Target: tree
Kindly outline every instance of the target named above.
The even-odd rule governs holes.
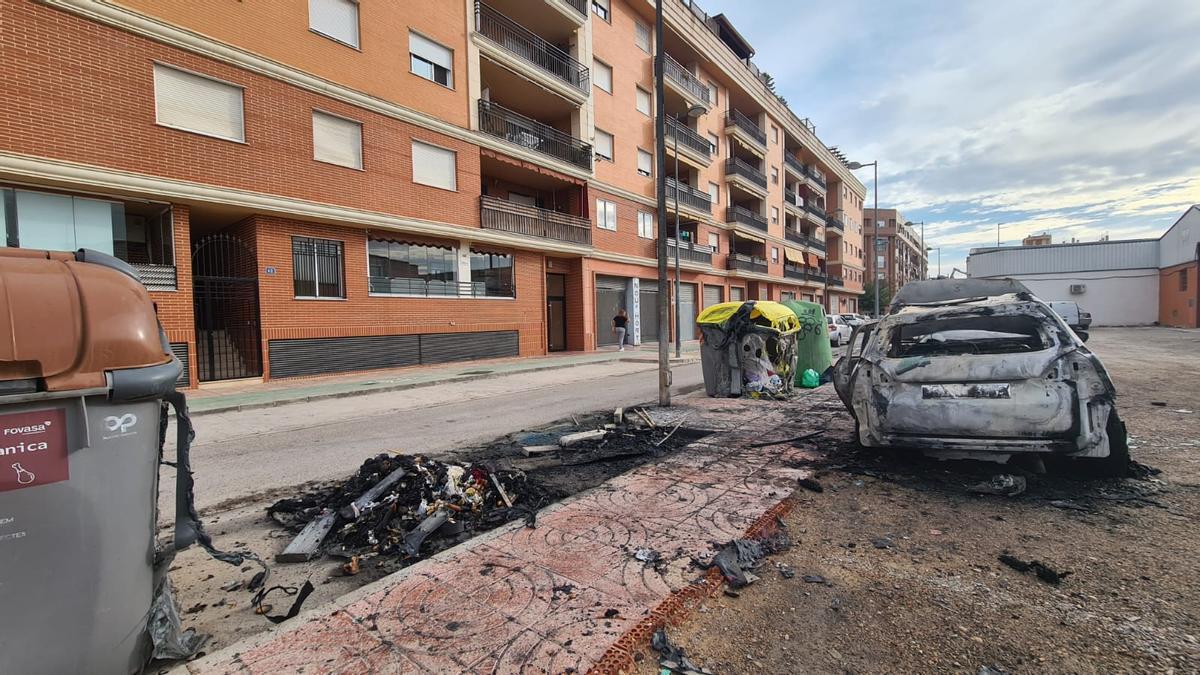
[[[865,283],[863,292],[859,301],[859,308],[860,312],[868,313],[874,311],[876,287],[875,281],[872,280]],[[881,313],[886,312],[887,307],[891,301],[891,291],[885,280],[880,280],[879,285],[879,307]]]

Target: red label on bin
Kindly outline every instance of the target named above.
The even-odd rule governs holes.
[[[0,415],[0,491],[8,491],[69,480],[69,467],[64,409],[50,409],[38,411]]]

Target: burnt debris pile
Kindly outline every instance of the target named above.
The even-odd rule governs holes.
[[[385,454],[366,460],[355,474],[342,482],[314,489],[299,496],[280,500],[267,508],[268,515],[289,531],[300,533],[289,548],[302,550],[296,560],[312,559],[322,552],[349,559],[357,565],[373,557],[386,557],[401,561],[415,561],[485,531],[520,518],[530,518],[539,508],[561,497],[558,492],[532,480],[523,471],[497,469],[485,464],[440,462],[426,457]],[[280,561],[290,561],[281,554]]]

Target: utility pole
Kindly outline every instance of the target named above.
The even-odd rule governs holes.
[[[656,149],[657,235],[657,266],[659,291],[657,295],[658,325],[659,393],[659,406],[671,406],[671,374],[669,361],[670,317],[668,298],[669,286],[667,264],[666,194],[665,157],[665,115],[663,34],[664,30],[662,0],[655,0],[655,61],[654,65],[656,121],[655,138]]]
[[[674,214],[674,229],[675,247],[674,266],[675,270],[674,293],[674,308],[675,356],[678,360],[681,356],[681,346],[682,338],[681,331],[680,298],[681,281],[680,276],[680,248],[682,244],[680,234],[679,196],[679,165],[678,142],[679,129],[677,127],[673,130],[674,148],[674,176],[676,195]]]

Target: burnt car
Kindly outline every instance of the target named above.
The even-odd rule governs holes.
[[[1057,314],[1018,282],[1007,280],[948,280],[916,281],[903,287],[884,318],[856,327],[845,355],[834,367],[833,380],[838,394],[855,419],[860,443],[868,447],[916,448],[934,456],[1005,461],[1019,453],[1050,453],[1077,458],[1091,458],[1096,469],[1117,474],[1125,470],[1129,462],[1125,429],[1115,409],[1116,391],[1104,366]]]

